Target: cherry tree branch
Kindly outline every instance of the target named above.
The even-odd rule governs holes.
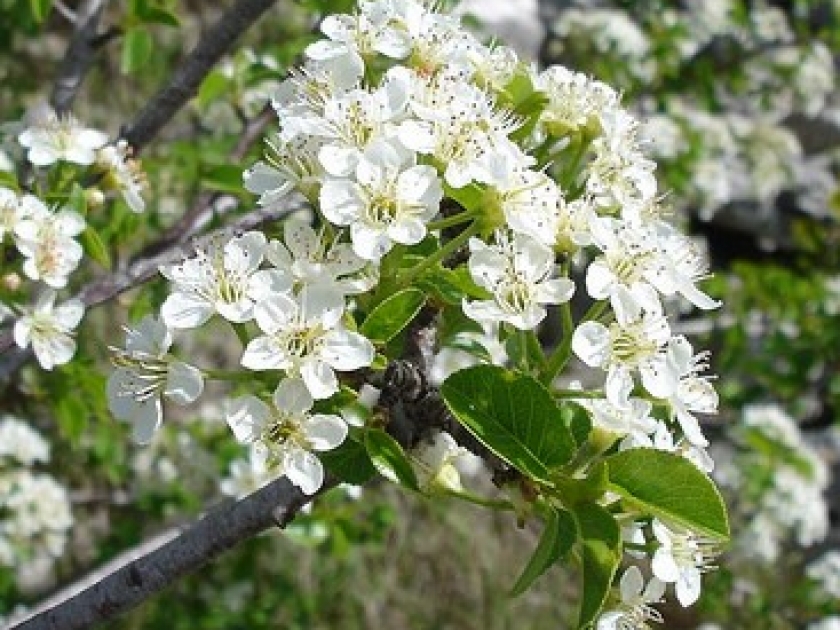
[[[63,114],[69,111],[85,77],[92,65],[96,52],[104,42],[98,35],[99,21],[109,0],[85,0],[79,7],[76,13],[75,27],[64,58],[59,68],[50,97],[50,103],[57,114]]]
[[[74,630],[88,628],[132,609],[179,578],[198,569],[235,545],[274,526],[285,528],[302,508],[315,497],[305,495],[284,477],[271,483],[255,493],[238,502],[215,509],[176,538],[138,558],[131,560],[84,590],[14,626],[8,630]],[[321,489],[321,494],[336,485],[335,480],[328,480]]]
[[[240,36],[266,11],[274,4],[277,0],[237,0],[201,38],[196,46],[178,66],[168,81],[150,100],[121,136],[138,152],[155,137],[158,133],[197,92],[199,85],[212,68],[228,51]]]

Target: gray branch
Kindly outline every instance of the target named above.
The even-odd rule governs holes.
[[[217,508],[175,539],[143,556],[122,566],[96,583],[50,609],[39,613],[12,628],[16,630],[77,630],[89,628],[132,609],[179,578],[198,569],[238,543],[255,536],[273,526],[284,528],[313,497],[306,496],[284,477],[277,480],[239,502]],[[335,481],[327,481],[320,492],[324,492],[335,485]]]
[[[85,0],[77,10],[75,29],[70,41],[64,58],[59,68],[50,97],[50,103],[57,114],[63,114],[69,111],[83,81],[93,62],[96,52],[103,42],[99,39],[97,33],[101,16],[104,10],[108,0]]]
[[[201,38],[196,46],[187,56],[176,69],[171,78],[152,98],[121,136],[138,152],[168,123],[187,101],[195,95],[202,81],[212,68],[232,46],[239,37],[267,10],[274,4],[277,0],[237,0]]]

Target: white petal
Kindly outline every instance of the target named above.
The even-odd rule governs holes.
[[[174,291],[165,301],[161,307],[161,317],[167,326],[177,329],[188,329],[200,326],[210,319],[214,312],[213,305],[203,298],[193,293]]]
[[[676,585],[676,595],[678,600],[683,607],[687,607],[693,605],[699,598],[701,591],[701,573],[694,567],[683,567]]]
[[[597,322],[584,322],[574,331],[572,342],[572,348],[576,356],[591,367],[602,367],[609,356],[610,342],[609,330],[603,325]]]
[[[177,403],[183,405],[191,403],[197,399],[203,391],[204,385],[203,377],[201,371],[195,367],[182,362],[175,361],[169,364],[169,368],[166,386],[163,393]]]
[[[324,182],[321,188],[319,197],[322,211],[327,219],[331,222],[341,226],[349,225],[358,219],[364,208],[364,202],[360,196],[355,183],[350,180],[331,179]]]
[[[341,371],[349,371],[359,369],[370,365],[373,360],[375,352],[373,345],[368,339],[361,334],[345,330],[334,330],[329,332],[324,336],[323,345],[320,356],[323,360],[334,368]]]
[[[49,335],[45,338],[42,336],[36,336],[32,338],[32,344],[35,355],[42,367],[47,370],[51,370],[54,366],[68,363],[72,358],[76,350],[76,343],[73,338],[65,334],[58,333]]]
[[[287,454],[284,462],[285,466],[285,474],[293,484],[299,487],[304,494],[311,495],[318,491],[322,485],[324,476],[322,464],[317,457],[308,451],[297,449]]]
[[[324,362],[316,360],[306,360],[302,365],[300,371],[302,377],[313,398],[318,399],[325,399],[330,397],[338,391],[339,387],[337,378],[332,368]]]
[[[249,395],[229,401],[226,407],[226,420],[237,440],[244,443],[251,443],[257,439],[271,416],[271,411],[266,404],[254,396]]]
[[[345,422],[337,416],[332,415],[318,414],[309,418],[302,424],[302,428],[313,450],[320,451],[326,451],[334,449],[344,441],[348,432],[348,428]]]
[[[246,347],[240,362],[242,366],[248,369],[255,370],[288,369],[291,365],[287,356],[280,348],[275,340],[271,336],[265,335],[251,340]]]
[[[635,566],[629,566],[620,579],[620,589],[621,597],[623,602],[631,602],[641,594],[644,586],[644,580],[641,572],[639,568]]]
[[[680,569],[670,551],[661,547],[655,553],[651,565],[654,575],[663,582],[670,583],[676,582],[680,577]]]
[[[587,269],[585,281],[588,295],[595,299],[601,300],[609,297],[617,281],[616,277],[607,264],[605,258],[598,258],[591,263]]]
[[[109,376],[106,387],[109,411],[118,419],[128,421],[138,414],[138,407],[151,404],[156,397],[152,396],[141,403],[136,400],[133,393],[145,386],[137,378],[133,371],[123,368],[116,368]]]
[[[575,290],[575,286],[574,282],[567,278],[556,278],[544,282],[537,285],[536,300],[541,304],[560,304],[566,302],[571,299]]]
[[[134,415],[131,420],[133,426],[132,439],[139,444],[148,444],[152,439],[155,433],[160,426],[162,421],[162,410],[161,403],[159,398],[154,398],[144,405],[138,406]]]
[[[302,379],[298,378],[288,378],[281,380],[273,395],[273,401],[276,408],[295,416],[303,415],[311,409],[314,402],[313,398]]]
[[[425,223],[418,218],[412,217],[403,217],[391,225],[387,230],[387,235],[394,241],[406,245],[412,245],[420,242],[425,238],[427,231]]]
[[[254,317],[261,331],[270,335],[286,327],[293,322],[298,313],[298,304],[293,298],[285,294],[278,293],[265,296],[254,306]]]

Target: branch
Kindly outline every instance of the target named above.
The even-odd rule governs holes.
[[[81,592],[48,610],[39,613],[12,628],[16,630],[70,630],[85,629],[132,609],[179,578],[198,569],[238,543],[255,536],[273,526],[284,528],[295,516],[300,509],[314,498],[304,494],[284,477],[277,480],[239,502],[217,508],[175,539],[124,565]],[[337,483],[329,479],[318,493],[325,492]]]
[[[63,114],[69,111],[83,81],[92,64],[96,52],[104,42],[96,36],[100,19],[108,0],[85,0],[77,10],[75,27],[64,58],[60,66],[50,98],[50,104],[58,115]]]
[[[133,122],[121,136],[138,152],[167,124],[187,101],[196,94],[201,82],[211,69],[232,46],[242,33],[250,27],[277,0],[237,0],[201,38],[196,46],[187,56],[176,69],[171,78],[146,105]]]

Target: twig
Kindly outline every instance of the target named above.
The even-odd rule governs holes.
[[[169,80],[148,103],[121,136],[138,152],[154,138],[163,126],[168,123],[186,102],[195,95],[201,82],[211,69],[231,47],[241,34],[251,26],[277,0],[237,0],[201,38],[196,46],[181,63]]]
[[[96,52],[102,44],[97,35],[100,19],[108,0],[85,0],[78,9],[75,16],[75,27],[64,58],[59,69],[50,98],[50,103],[57,114],[63,114],[69,111],[83,81],[92,64]]]
[[[196,570],[238,543],[250,538],[273,526],[285,527],[295,516],[300,509],[314,498],[304,494],[284,477],[279,479],[239,502],[217,508],[173,540],[122,566],[77,594],[15,626],[13,630],[75,630],[88,628],[132,609],[179,578]],[[324,492],[337,484],[334,480],[328,480],[319,492]]]

